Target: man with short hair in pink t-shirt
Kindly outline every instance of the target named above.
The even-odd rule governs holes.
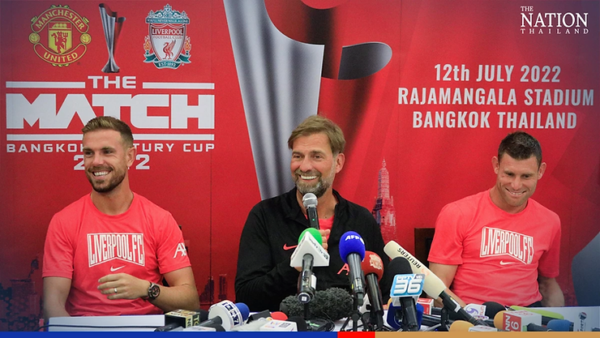
[[[143,197],[132,192],[129,185],[128,170],[134,161],[136,152],[131,130],[127,124],[112,117],[102,116],[90,120],[82,130],[85,173],[93,188],[92,192],[58,212],[51,220],[46,237],[44,252],[43,281],[44,317],[146,314],[182,309],[198,310],[199,300],[191,267],[181,231],[171,214]],[[164,278],[169,286],[161,285]]]
[[[441,211],[436,223],[435,233],[429,256],[430,268],[450,289],[450,293],[463,307],[468,303],[481,304],[488,301],[496,302],[504,305],[537,306],[555,307],[564,305],[564,296],[555,278],[559,275],[559,263],[561,228],[558,215],[530,198],[534,192],[538,180],[542,178],[547,164],[543,162],[540,143],[527,133],[518,131],[508,135],[500,144],[497,157],[492,158],[493,169],[497,176],[496,183],[491,189],[446,205]]]

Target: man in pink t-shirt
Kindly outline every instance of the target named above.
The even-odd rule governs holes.
[[[118,315],[160,313],[177,309],[198,310],[199,300],[191,267],[181,231],[171,214],[139,195],[132,192],[129,185],[128,170],[133,163],[136,154],[131,130],[127,124],[115,118],[103,116],[90,120],[82,130],[85,173],[93,188],[92,192],[58,212],[51,220],[45,240],[43,274],[44,318],[67,316]],[[162,284],[163,279],[167,281],[168,287]]]
[[[436,223],[435,233],[429,256],[430,268],[450,289],[450,293],[463,307],[468,303],[482,304],[488,300],[505,305],[564,307],[564,296],[555,278],[559,275],[559,263],[561,228],[558,215],[530,198],[535,191],[537,181],[542,178],[547,165],[542,160],[541,147],[536,139],[524,132],[515,132],[508,135],[500,144],[497,157],[492,158],[493,169],[497,176],[496,183],[491,189],[446,205],[441,211]]]

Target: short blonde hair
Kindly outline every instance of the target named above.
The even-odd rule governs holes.
[[[89,132],[97,130],[114,130],[120,133],[123,140],[124,145],[128,147],[133,147],[133,137],[132,132],[129,126],[124,122],[120,120],[110,116],[100,116],[90,120],[82,129],[84,135]]]
[[[289,149],[293,149],[293,144],[296,139],[302,136],[307,136],[319,133],[323,133],[328,137],[330,146],[333,154],[338,154],[343,152],[345,147],[346,142],[341,128],[331,120],[319,115],[314,115],[307,118],[293,130],[288,140],[288,145]]]

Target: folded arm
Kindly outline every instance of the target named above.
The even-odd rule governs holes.
[[[560,287],[555,278],[544,277],[540,275],[538,278],[539,290],[542,296],[542,306],[547,307],[561,307],[565,305],[564,296],[562,291]]]
[[[456,300],[462,307],[466,307],[466,303],[450,290],[450,286],[452,283],[458,267],[457,265],[449,265],[430,262],[429,265],[430,270],[438,277],[439,277],[447,288],[446,293]],[[435,302],[435,307],[443,307],[442,301],[439,297]]]
[[[160,293],[156,299],[150,302],[166,312],[178,309],[195,310],[199,310],[199,299],[191,266],[166,273],[164,276],[169,286],[159,285]],[[121,273],[106,275],[100,279],[98,288],[102,294],[106,294],[108,299],[134,299],[147,297],[150,285],[149,281],[137,278],[128,274]]]

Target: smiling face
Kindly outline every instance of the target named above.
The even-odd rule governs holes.
[[[521,211],[526,207],[528,198],[532,196],[536,188],[537,182],[543,175],[547,164],[541,163],[538,167],[538,159],[533,155],[525,160],[518,160],[505,153],[500,160],[494,156],[492,162],[494,170],[497,175],[497,179],[496,184],[491,192],[492,201],[500,208],[505,211],[511,213],[517,213]]]
[[[121,185],[126,178],[128,167],[132,165],[135,157],[135,147],[126,147],[120,133],[114,130],[106,129],[98,129],[84,134],[83,139],[84,164],[86,175],[94,190],[99,193],[107,193],[111,192]]]
[[[290,167],[292,176],[299,192],[303,195],[307,193],[314,193],[318,198],[322,196],[331,189],[336,173],[342,170],[344,159],[344,154],[333,155],[327,135],[323,133],[318,133],[299,137],[293,142],[292,151],[292,157]]]

